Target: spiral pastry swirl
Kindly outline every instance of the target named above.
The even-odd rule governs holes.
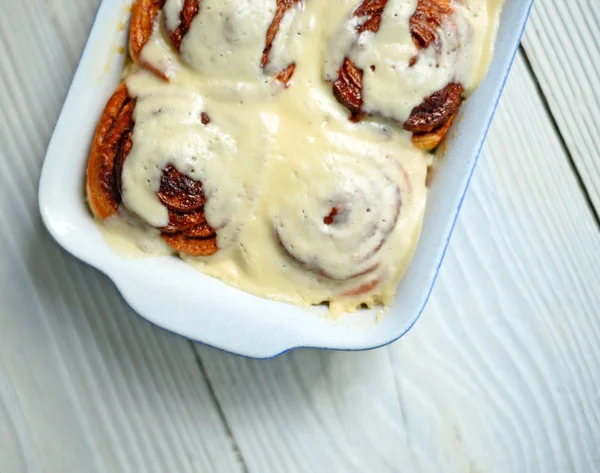
[[[385,244],[400,218],[402,203],[401,189],[402,175],[400,167],[391,157],[383,159],[374,166],[371,159],[362,157],[355,159],[346,155],[337,155],[328,157],[328,165],[318,172],[326,174],[327,180],[315,179],[314,172],[304,174],[301,170],[296,172],[296,185],[294,189],[288,189],[286,197],[274,218],[275,233],[284,252],[300,266],[323,277],[338,281],[346,281],[374,272],[385,257]],[[328,182],[328,186],[314,185],[315,182]]]
[[[348,108],[354,121],[359,121],[364,114],[381,114],[400,122],[406,130],[413,133],[413,144],[420,149],[432,150],[440,143],[447,132],[461,105],[464,88],[461,84],[451,80],[441,89],[424,98],[423,102],[414,107],[407,118],[387,111],[375,109],[365,110],[364,74],[365,70],[359,67],[354,60],[347,56],[343,60],[336,77],[332,81],[334,94],[338,101]],[[409,18],[409,30],[411,38],[417,50],[417,54],[407,59],[406,69],[414,68],[424,51],[432,47],[438,57],[448,55],[448,49],[455,55],[461,44],[455,44],[444,49],[443,44],[448,36],[461,37],[454,31],[444,31],[456,29],[452,22],[453,9],[450,0],[417,0],[416,9]],[[351,20],[356,38],[354,46],[361,36],[377,34],[381,28],[383,15],[391,0],[363,0],[353,12]],[[377,73],[375,64],[369,66],[369,73]]]
[[[133,6],[130,33],[130,52],[134,61],[168,81],[166,74],[159,68],[142,59],[142,51],[156,28],[155,22],[162,11],[165,32],[171,45],[187,64],[201,72],[214,72],[215,66],[223,66],[232,61],[250,61],[246,68],[254,72],[260,69],[267,69],[271,61],[271,52],[285,16],[300,4],[302,0],[241,0],[234,11],[220,2],[207,0],[137,0]],[[295,69],[295,62],[292,61],[274,73],[275,80],[287,86],[291,80]],[[257,43],[255,58],[243,58],[236,56],[235,51],[239,46],[248,42]],[[221,24],[219,38],[208,37],[203,27],[204,22]],[[263,25],[264,35],[255,39],[257,25]],[[185,42],[198,40],[188,48]],[[193,27],[195,20],[199,24]]]
[[[136,0],[132,8],[129,36],[129,51],[132,58],[135,62],[139,61],[144,47],[148,42],[155,26],[155,22],[163,7],[165,0]]]
[[[135,125],[134,116],[137,100],[131,97],[126,84],[122,83],[110,99],[101,117],[94,137],[88,162],[87,177],[87,198],[91,210],[98,219],[105,220],[125,210],[144,220],[135,211],[127,206],[123,199],[123,167],[132,150],[132,137]],[[207,223],[204,211],[206,199],[201,182],[188,177],[171,165],[167,165],[160,169],[159,184],[154,196],[164,205],[168,216],[166,224],[156,227],[167,243],[177,251],[193,256],[206,256],[216,253],[218,249],[215,230]],[[208,118],[206,114],[204,121]]]

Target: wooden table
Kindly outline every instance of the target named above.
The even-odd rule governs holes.
[[[432,299],[418,324],[405,338],[387,348],[363,353],[296,351],[270,361],[251,361],[195,344],[149,325],[128,308],[107,278],[61,251],[42,227],[37,206],[37,184],[44,153],[100,0],[0,0],[0,446],[0,473],[218,472],[223,473],[386,473],[560,473],[600,471],[600,8],[599,0],[538,0],[468,195]]]

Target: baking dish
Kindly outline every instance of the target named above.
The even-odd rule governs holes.
[[[394,304],[381,316],[381,310],[361,311],[333,320],[327,317],[324,308],[305,309],[256,297],[226,285],[199,272],[174,257],[127,259],[113,252],[104,240],[84,202],[83,194],[85,169],[90,143],[99,114],[121,77],[130,0],[103,0],[94,25],[48,149],[42,172],[39,195],[42,218],[53,237],[70,253],[108,275],[134,310],[154,324],[192,339],[238,354],[256,358],[268,358],[297,347],[356,350],[369,349],[385,345],[397,339],[409,330],[419,317],[431,292],[482,145],[520,40],[532,0],[507,0],[501,19],[495,55],[486,79],[464,105],[444,150],[444,156],[436,170],[431,186],[421,239],[411,265],[399,286]]]

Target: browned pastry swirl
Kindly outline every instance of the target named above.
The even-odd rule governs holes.
[[[134,4],[132,8],[129,37],[129,48],[132,59],[137,62],[141,55],[142,50],[148,41],[153,31],[155,21],[166,0],[137,0]]]
[[[175,49],[180,52],[183,39],[190,29],[192,22],[199,12],[200,0],[184,0],[179,16],[180,23],[175,29],[171,30],[166,28],[167,33],[172,44]]]
[[[335,157],[335,165],[324,174],[334,183],[335,191],[325,190],[312,182],[314,174],[299,172],[298,182],[304,183],[298,190],[291,187],[274,220],[275,235],[284,253],[303,269],[334,281],[343,282],[373,273],[380,266],[383,247],[390,237],[400,217],[402,205],[402,192],[397,182],[402,177],[401,167],[392,161],[374,157],[379,165],[374,168],[353,160],[351,156]]]
[[[430,150],[439,145],[449,128],[460,107],[464,90],[461,84],[451,83],[441,90],[426,98],[422,104],[414,108],[409,118],[403,125],[406,130],[413,132],[413,144],[418,148]],[[419,0],[415,12],[410,19],[410,29],[413,41],[418,49],[424,49],[437,40],[439,28],[443,21],[452,11],[449,0]],[[363,114],[362,107],[364,103],[362,90],[363,86],[363,71],[346,57],[338,73],[338,77],[333,84],[333,92],[338,101],[349,109],[353,120],[358,121]],[[359,34],[367,32],[377,33],[380,27],[382,16],[388,0],[364,0],[355,10],[353,15],[363,19],[356,29]],[[416,57],[411,60],[410,66],[415,65]]]
[[[452,8],[450,4],[450,0],[418,0],[417,9],[410,19],[410,29],[413,41],[419,49],[425,49],[438,38],[439,30],[445,17],[452,13]]]
[[[273,43],[279,31],[281,23],[287,11],[289,10],[302,1],[303,0],[277,0],[277,9],[273,20],[267,31],[265,48],[261,60],[261,67],[264,68],[269,64],[269,57]],[[295,70],[295,63],[291,64],[285,69],[279,72],[276,77],[276,80],[287,86],[293,75]]]
[[[200,12],[200,0],[184,0],[180,13],[179,20],[179,24],[176,29],[170,30],[164,22],[168,37],[176,51],[181,52],[182,42],[191,27],[193,21]],[[303,0],[277,0],[277,5],[275,15],[267,31],[264,48],[260,64],[263,69],[269,64],[269,58],[273,43],[279,31],[285,13]],[[292,78],[296,65],[292,63],[276,75],[275,79],[287,86]],[[143,2],[149,0],[137,0]]]
[[[92,144],[87,169],[87,194],[90,207],[93,212],[99,219],[104,220],[118,212],[118,208],[121,202],[120,177],[124,155],[131,149],[131,137],[135,100],[130,98],[125,84],[123,82],[109,100],[99,121]]]
[[[109,100],[101,117],[92,143],[87,172],[87,198],[91,210],[98,219],[104,220],[118,213],[123,202],[121,196],[121,176],[124,163],[132,147],[132,136],[135,125],[133,117],[136,101],[129,96],[126,84],[122,83]],[[202,184],[181,173],[174,166],[168,166],[163,169],[157,197],[168,210],[169,222],[167,226],[158,228],[166,242],[179,252],[194,256],[209,256],[218,251],[216,233],[207,222],[204,212],[206,198],[202,189]]]
[[[433,149],[439,144],[447,132],[455,117],[462,101],[461,95],[465,89],[459,84],[455,83],[450,83],[443,89],[426,98],[422,104],[414,108],[409,118],[404,124],[404,128],[409,131],[413,132],[413,144],[422,149]]]
[[[138,62],[140,66],[152,71],[162,78],[168,80],[164,73],[153,66],[141,60],[141,53],[153,33],[154,24],[165,3],[165,0],[136,0],[132,8],[129,41],[130,54],[134,62]],[[177,52],[181,52],[182,42],[189,31],[193,21],[200,12],[200,0],[184,0],[179,16],[179,25],[174,29],[170,29],[165,26],[166,33],[173,47]],[[275,15],[266,35],[265,46],[261,60],[261,67],[264,68],[268,65],[270,52],[274,41],[279,31],[281,23],[287,11],[303,0],[277,0],[277,6]],[[293,63],[276,75],[275,80],[287,86],[295,72],[295,64]]]
[[[137,0],[132,7],[129,36],[129,49],[131,58],[142,67],[153,72],[163,79],[168,80],[167,76],[157,68],[141,59],[142,51],[153,33],[155,22],[164,5],[165,0]]]

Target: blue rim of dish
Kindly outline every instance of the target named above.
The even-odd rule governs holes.
[[[419,320],[429,301],[438,278],[440,270],[444,260],[461,210],[466,196],[483,147],[505,86],[510,74],[506,73],[497,90],[493,108],[485,127],[479,145],[469,172],[464,190],[459,200],[453,220],[450,226],[443,250],[437,265],[427,294],[422,305],[413,319],[399,335],[395,335],[389,340],[371,347],[357,348],[337,348],[321,346],[304,345],[292,346],[272,355],[266,356],[254,356],[235,352],[215,344],[211,344],[195,339],[173,329],[165,327],[149,319],[133,307],[135,304],[127,298],[117,281],[109,274],[95,265],[75,255],[61,244],[58,237],[47,222],[45,212],[41,211],[42,219],[46,228],[58,244],[69,253],[82,262],[105,274],[115,286],[124,300],[135,313],[150,324],[167,331],[178,335],[196,343],[244,358],[255,360],[268,360],[276,358],[294,350],[307,349],[313,349],[326,351],[355,352],[370,351],[385,347],[399,340],[410,331]],[[70,94],[81,64],[82,59],[86,52],[99,13],[102,8],[104,0],[102,0],[95,12],[91,30],[82,50],[70,85],[65,98],[65,103]],[[507,64],[508,72],[512,68],[533,4],[533,0],[528,0],[529,4],[523,16],[522,26],[513,51]],[[53,137],[62,114],[62,108],[51,136]],[[41,210],[43,206],[39,200],[38,204]],[[51,137],[49,146],[53,142]],[[38,199],[40,193],[38,188]]]

